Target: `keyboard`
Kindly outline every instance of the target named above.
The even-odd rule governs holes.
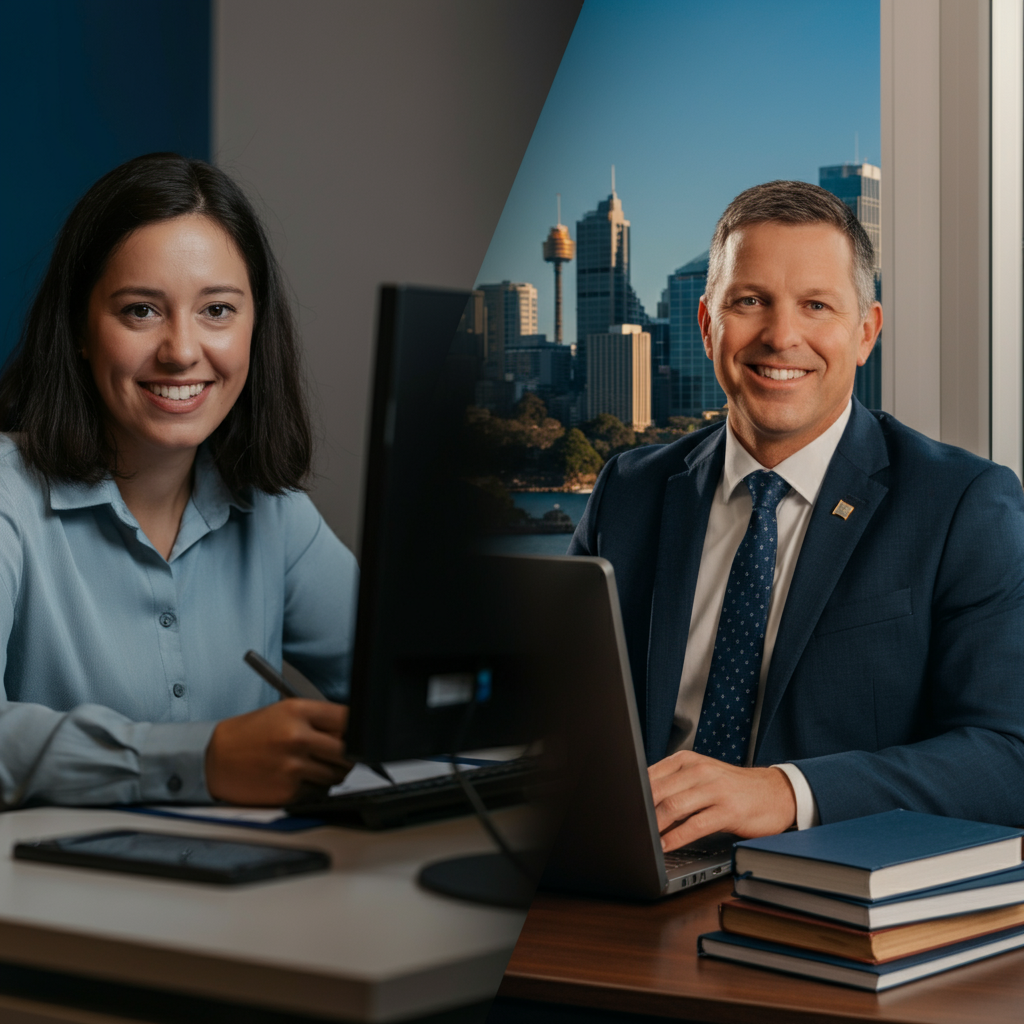
[[[732,853],[732,844],[739,838],[731,835],[716,834],[703,839],[695,844],[664,853],[664,861],[667,869],[672,870],[700,861],[706,862],[710,859],[730,860]]]
[[[356,792],[299,801],[286,807],[290,816],[323,820],[332,823],[377,830],[394,828],[472,813],[473,809],[458,780],[452,773],[422,780]],[[487,808],[494,809],[526,802],[529,790],[544,779],[536,758],[521,758],[463,772]]]

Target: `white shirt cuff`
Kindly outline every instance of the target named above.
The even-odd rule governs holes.
[[[820,821],[817,805],[811,789],[804,775],[796,765],[789,763],[784,763],[771,766],[779,769],[787,776],[794,792],[796,803],[796,829],[802,830],[819,825]]]

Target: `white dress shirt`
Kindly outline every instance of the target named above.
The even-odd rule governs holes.
[[[743,479],[752,472],[765,469],[740,444],[727,421],[724,468],[712,502],[698,574],[670,746],[672,750],[692,749],[709,674],[727,582],[735,554],[746,532],[752,509],[752,498]],[[751,738],[745,763],[751,765],[765,685],[781,617],[812,511],[831,460],[851,414],[851,404],[823,434],[773,468],[791,487],[777,507],[778,545]],[[804,775],[794,764],[776,765],[788,776],[796,797],[798,829],[805,829],[819,822],[816,803]]]

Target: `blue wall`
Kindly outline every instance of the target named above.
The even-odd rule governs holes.
[[[47,262],[56,232],[79,196],[103,173],[135,155],[171,149],[190,157],[210,158],[211,0],[4,0],[0,5],[0,138],[4,152],[0,164],[0,361],[4,360],[17,341],[23,316]]]

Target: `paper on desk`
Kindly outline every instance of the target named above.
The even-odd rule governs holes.
[[[452,770],[451,762],[444,758],[405,760],[385,763],[384,767],[396,784],[419,781],[449,774]],[[511,760],[522,755],[523,747],[517,746],[466,752],[456,757],[462,772],[470,772],[479,768]],[[329,790],[329,796],[389,787],[389,783],[363,764],[357,764],[343,781]]]
[[[384,766],[396,784],[419,781],[449,774],[452,770],[451,763],[441,760],[408,760],[388,763]],[[332,796],[389,787],[390,783],[363,764],[357,764],[341,783],[331,787],[328,795]],[[475,764],[464,764],[460,762],[460,769],[468,772],[482,766]]]
[[[174,806],[160,805],[144,808],[148,810],[156,810],[167,816],[209,820],[213,822],[248,824],[268,824],[287,816],[287,812],[282,808],[245,807],[221,805],[217,806]]]

